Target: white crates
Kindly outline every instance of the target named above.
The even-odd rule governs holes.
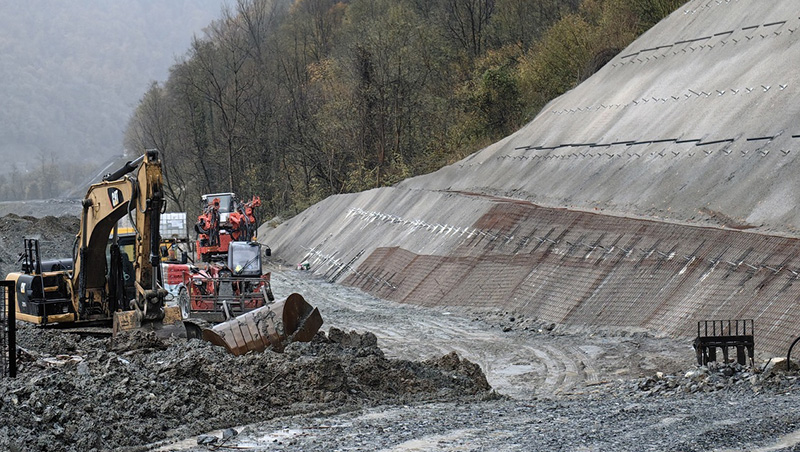
[[[188,234],[186,212],[161,213],[160,222],[160,235],[163,240],[167,240],[184,241],[188,240]],[[127,215],[118,221],[119,233],[122,234],[134,232],[128,216]]]
[[[188,238],[187,222],[186,213],[184,212],[174,212],[172,213],[165,213],[161,215],[160,224],[160,234],[163,239],[184,239]]]

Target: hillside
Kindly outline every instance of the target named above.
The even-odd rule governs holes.
[[[269,216],[294,214],[329,195],[391,185],[410,176],[427,173],[459,159],[514,130],[553,97],[577,84],[605,62],[604,54],[627,43],[681,1],[661,0],[656,4],[639,0],[539,0],[435,0],[424,2],[411,0],[242,0],[214,22],[188,50],[185,59],[171,68],[167,82],[151,86],[143,97],[125,134],[128,149],[160,148],[169,177],[166,196],[178,206],[192,206],[201,193],[234,191],[244,197],[259,195]],[[548,58],[559,58],[564,46],[581,46],[581,60],[549,68]],[[577,42],[562,43],[558,37],[565,31],[579,35]],[[533,83],[556,87],[541,90]],[[574,65],[587,67],[579,71],[572,70]]]

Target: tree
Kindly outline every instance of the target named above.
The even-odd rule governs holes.
[[[496,6],[491,25],[492,44],[495,49],[508,45],[516,46],[518,50],[524,52],[530,49],[541,37],[548,27],[559,19],[563,13],[575,12],[579,4],[579,0],[540,0],[536,1],[524,0],[496,0]]]
[[[181,156],[176,147],[176,141],[177,133],[174,120],[175,116],[167,96],[166,90],[153,81],[143,97],[131,120],[131,124],[126,133],[126,144],[128,148],[138,153],[146,149],[158,149],[161,155],[164,178],[165,195],[167,199],[173,201],[175,210],[185,210],[186,204],[186,175],[180,167]]]
[[[432,141],[431,137],[447,119],[438,110],[436,79],[444,73],[442,57],[444,53],[438,51],[441,45],[434,32],[416,12],[413,3],[405,1],[382,1],[353,3],[348,9],[341,42],[344,48],[337,54],[334,71],[350,93],[345,100],[334,105],[340,110],[331,112],[324,120],[334,123],[339,118],[347,118],[343,123],[348,125],[352,141],[352,161],[348,189],[364,189],[396,182],[407,174],[418,158],[426,153]]]
[[[487,44],[489,23],[495,10],[495,0],[444,0],[444,6],[445,26],[451,38],[458,43],[472,57],[478,57],[485,49]]]
[[[631,40],[639,29],[668,11],[672,0],[584,0],[576,11],[577,0],[341,0],[236,0],[234,9],[229,9],[200,36],[194,39],[185,57],[170,69],[170,77],[163,85],[153,84],[141,101],[128,129],[130,146],[161,148],[170,185],[168,196],[182,204],[202,193],[252,190],[273,213],[292,214],[331,194],[368,189],[389,184],[457,160],[513,131],[547,102],[592,74]]]

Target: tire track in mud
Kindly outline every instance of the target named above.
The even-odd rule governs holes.
[[[388,357],[412,360],[436,358],[455,350],[460,356],[480,365],[492,387],[500,393],[519,399],[538,397],[548,398],[580,390],[588,384],[596,384],[600,379],[593,357],[581,350],[581,340],[570,336],[555,336],[514,331],[505,332],[482,321],[467,317],[455,307],[431,308],[401,304],[376,298],[359,290],[326,282],[306,273],[295,270],[272,270],[273,289],[278,299],[285,298],[291,292],[301,293],[309,303],[319,308],[325,322],[323,330],[334,327],[344,330],[371,331],[378,337],[379,345]]]

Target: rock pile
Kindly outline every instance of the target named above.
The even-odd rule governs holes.
[[[79,218],[75,216],[66,216],[58,217],[48,216],[40,218],[10,214],[0,218],[0,278],[4,278],[9,272],[18,271],[20,267],[17,262],[19,253],[23,251],[23,238],[38,238],[40,242],[41,258],[46,260],[72,257],[73,240],[79,229]]]
[[[0,417],[14,420],[0,425],[0,449],[16,448],[33,451],[106,450],[152,444],[171,439],[188,437],[216,429],[262,421],[281,415],[316,412],[331,412],[384,404],[409,404],[431,401],[477,400],[494,397],[483,373],[477,365],[451,354],[435,360],[415,362],[385,358],[373,333],[348,333],[332,328],[328,334],[318,333],[313,342],[291,344],[283,354],[264,352],[235,357],[222,348],[199,340],[165,342],[149,334],[137,333],[111,344],[109,339],[85,338],[54,330],[44,330],[20,324],[19,346],[23,348],[18,378],[0,381]]]
[[[800,389],[800,381],[796,371],[787,371],[772,363],[762,368],[746,366],[736,363],[726,363],[712,362],[705,366],[698,366],[680,375],[666,375],[660,372],[652,376],[628,381],[620,384],[620,390],[632,393],[637,396],[646,397],[657,395],[667,396],[683,393],[706,393],[719,391],[738,392],[785,391],[794,391]]]

